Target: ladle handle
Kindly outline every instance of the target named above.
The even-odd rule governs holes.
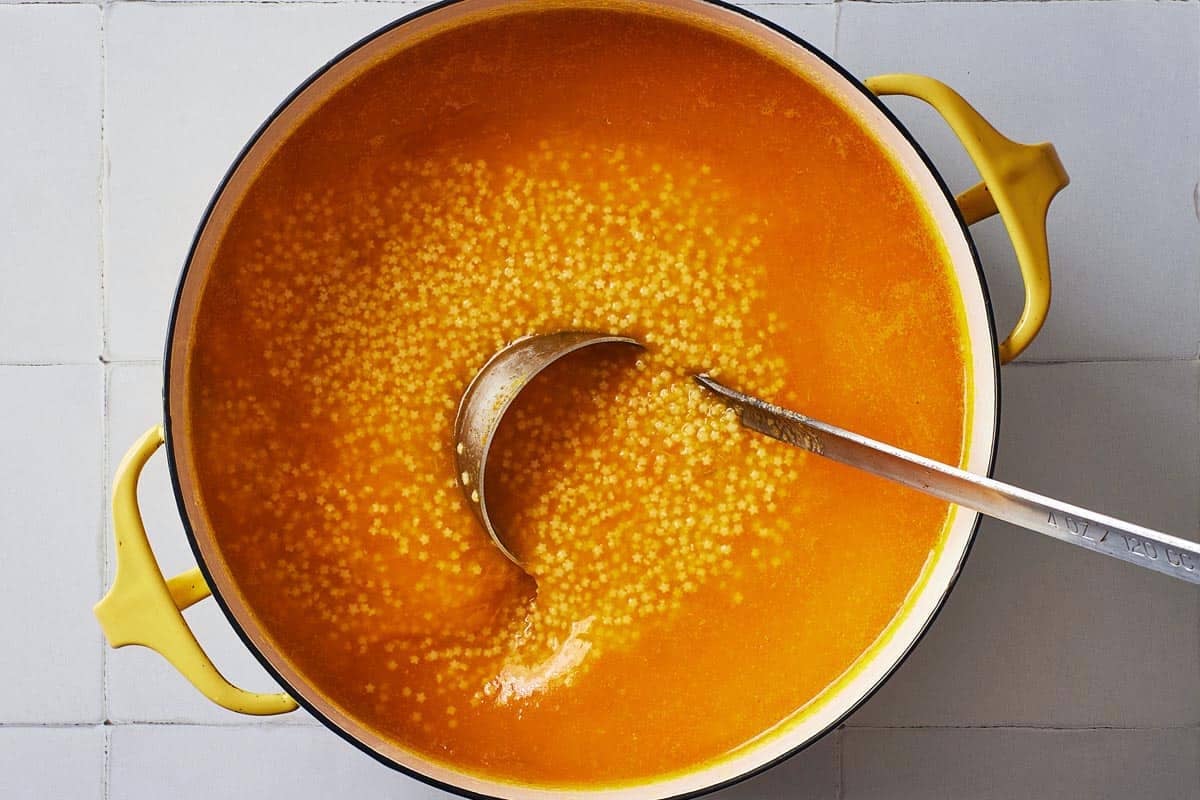
[[[1196,543],[1066,503],[988,478],[970,473],[741,394],[703,375],[696,379],[739,411],[743,425],[766,435],[998,519],[1177,578],[1200,585],[1200,547]]]

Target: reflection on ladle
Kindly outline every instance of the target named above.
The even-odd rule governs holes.
[[[511,550],[494,525],[487,506],[486,477],[487,460],[502,418],[519,393],[540,373],[556,361],[584,347],[601,344],[622,344],[640,348],[641,344],[633,338],[583,331],[570,331],[519,338],[508,344],[487,361],[466,388],[459,406],[454,428],[454,436],[458,481],[474,514],[501,552],[520,567],[522,562]]]
[[[811,452],[897,482],[964,507],[1061,540],[1194,583],[1200,583],[1200,547],[1190,541],[1106,516],[937,462],[741,394],[702,374],[694,379],[738,412],[743,426]],[[490,448],[503,416],[515,398],[537,374],[564,356],[595,344],[618,343],[642,347],[634,338],[587,331],[567,331],[523,337],[504,347],[486,363],[465,390],[455,422],[454,437],[459,482],[471,508],[498,548],[513,562],[522,565],[489,517],[484,477]]]

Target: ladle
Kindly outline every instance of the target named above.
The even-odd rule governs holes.
[[[1200,585],[1200,547],[1196,543],[1066,503],[937,462],[738,392],[701,373],[694,380],[738,412],[742,426],[833,460],[900,483],[971,510],[1092,550]],[[454,435],[459,481],[471,508],[498,548],[516,564],[521,565],[489,518],[484,481],[489,449],[506,410],[522,389],[541,371],[566,355],[591,345],[618,343],[641,347],[636,339],[589,331],[567,331],[523,337],[505,346],[486,363],[465,390],[456,419]]]

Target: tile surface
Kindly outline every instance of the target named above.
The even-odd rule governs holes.
[[[0,364],[69,363],[73,366],[0,366],[0,529],[7,534],[0,581],[0,657],[0,798],[73,798],[353,797],[411,800],[449,796],[373,762],[302,712],[270,719],[248,719],[212,706],[158,655],[141,648],[106,650],[90,610],[112,573],[107,495],[116,463],[133,440],[161,418],[161,353],[171,296],[196,223],[235,153],[278,103],[319,65],[364,34],[420,7],[422,2],[183,2],[13,3],[0,0],[0,93],[9,108],[0,136]],[[1048,323],[1022,363],[1006,368],[997,476],[1067,500],[1190,537],[1200,526],[1200,2],[871,2],[815,0],[807,3],[751,3],[747,7],[802,36],[859,75],[908,70],[942,77],[1015,140],[1053,140],[1074,180],[1050,211],[1055,296]],[[926,638],[900,670],[840,731],[766,773],[713,795],[720,798],[1048,798],[1200,798],[1200,590],[1003,524],[986,521],[956,590]],[[158,559],[168,575],[193,567],[161,452],[146,467],[138,496]],[[247,689],[275,690],[211,599],[188,611],[189,623],[222,672]],[[935,113],[913,99],[888,99],[955,189],[978,180],[966,155]],[[973,228],[1002,329],[1018,314],[1023,290],[1003,226],[995,218]]]
[[[110,792],[111,800],[131,800],[161,796],[168,791],[172,800],[210,800],[216,798],[352,797],[362,800],[433,800],[452,796],[381,765],[326,729],[289,726],[213,727],[136,725],[115,727],[112,734]]]
[[[760,4],[755,3],[739,4],[746,9],[796,34],[827,54],[832,55],[836,44],[837,7],[830,2],[826,4],[802,5]]]
[[[890,682],[849,721],[851,725],[958,725],[1171,726],[1200,724],[1200,592],[1191,585],[1001,523],[986,520],[959,581],[932,629]],[[1060,498],[1167,531],[1194,537],[1200,517],[1200,370],[1194,361],[1010,366],[1003,371],[1003,409],[996,477]]]
[[[761,800],[767,798],[786,798],[790,800],[833,800],[838,797],[837,789],[838,773],[835,738],[841,735],[835,733],[826,737],[799,753],[759,775],[711,795],[714,800]]]
[[[107,7],[106,44],[108,72],[106,130],[110,163],[108,210],[109,355],[115,359],[151,359],[161,357],[172,296],[197,223],[226,170],[254,131],[292,90],[332,56],[371,31],[413,10],[415,6],[391,3],[323,4],[224,4],[181,6],[153,3],[120,3]]]
[[[1085,731],[1025,730],[899,730],[845,731],[844,755],[844,800],[963,798],[974,800],[1021,798],[1025,800],[1176,800],[1200,796],[1200,730]]]
[[[102,367],[98,366],[0,367],[0,529],[4,534],[4,550],[0,565],[0,640],[7,644],[0,649],[0,723],[67,723],[101,721],[101,636],[90,609],[100,596],[99,534],[101,525]]]
[[[841,8],[837,56],[856,75],[911,71],[931,75],[951,84],[1005,134],[1019,141],[1053,141],[1073,181],[1051,206],[1049,227],[1054,297],[1048,323],[1025,357],[1037,360],[1076,360],[1161,357],[1195,358],[1200,347],[1200,229],[1195,194],[1200,167],[1200,4],[1090,3],[847,3]],[[960,191],[978,180],[963,150],[936,114],[917,100],[894,98],[887,101],[926,149],[952,188]],[[1023,293],[1013,254],[999,220],[991,220],[973,229],[997,307],[998,326],[1008,330],[1018,314]]]
[[[106,653],[108,714],[114,722],[160,721],[236,725],[246,723],[248,719],[210,703],[158,654],[144,648],[132,647]],[[109,390],[111,473],[123,453],[142,433],[161,419],[161,367],[157,365],[117,365],[112,368]],[[147,465],[139,485],[139,502],[146,528],[160,566],[167,576],[190,569],[196,563],[184,533],[169,477],[164,451],[158,452]],[[252,691],[275,692],[278,687],[244,645],[213,600],[205,600],[187,611],[187,619],[202,646],[225,676],[235,684]],[[299,710],[275,719],[280,724],[317,724],[307,712]],[[111,582],[112,556],[110,547],[107,581]]]
[[[0,796],[8,800],[46,800],[53,798],[76,800],[99,800],[103,797],[106,739],[105,730],[99,726],[58,728],[0,728]]]
[[[152,797],[170,786],[174,800],[207,799],[213,797],[313,797],[400,798],[407,800],[446,798],[452,796],[396,772],[372,760],[329,731],[318,728],[263,726],[233,728],[128,725],[115,728],[112,734],[110,796],[114,799]],[[725,800],[765,797],[786,797],[801,800],[835,797],[835,774],[830,741],[823,741],[762,775],[712,795]]]
[[[100,12],[95,6],[5,6],[0,6],[0,94],[8,110],[0,127],[0,152],[5,153],[0,169],[0,293],[0,361],[12,363],[94,361],[100,352],[100,125],[101,121]]]

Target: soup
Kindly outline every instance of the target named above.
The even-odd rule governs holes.
[[[424,37],[369,68],[306,118],[261,170],[228,225],[204,285],[188,367],[189,419],[200,498],[231,576],[266,633],[327,700],[405,748],[463,772],[548,787],[614,785],[677,773],[727,756],[800,714],[869,650],[901,608],[947,524],[948,505],[742,430],[733,414],[689,379],[708,370],[730,385],[952,464],[962,459],[969,384],[963,315],[943,244],[905,175],[853,116],[809,79],[728,34],[632,10],[564,8],[495,14]],[[568,328],[636,336],[646,350],[593,348],[556,364],[519,398],[501,428],[488,478],[492,514],[526,564],[523,571],[501,556],[472,516],[454,466],[453,418],[464,386],[490,355],[513,337]]]

